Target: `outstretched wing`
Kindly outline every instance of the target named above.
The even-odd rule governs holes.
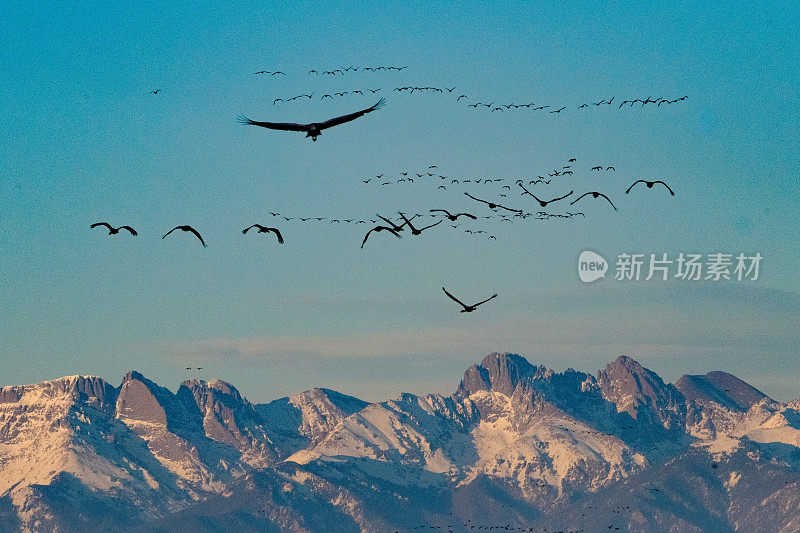
[[[412,233],[415,229],[411,223],[411,219],[410,221],[403,213],[399,213],[401,217],[405,221],[403,225],[403,226],[408,225],[409,227],[412,231]],[[416,217],[412,217],[412,219],[414,218]]]
[[[422,231],[435,226],[443,222],[443,220],[439,220],[439,221],[433,224],[420,228],[419,231]]]
[[[460,213],[454,216],[457,218],[461,216],[465,216],[476,221],[477,217],[471,214],[467,213]]]
[[[601,193],[599,193],[599,196],[601,196],[606,199],[609,203],[614,209],[616,211],[617,209],[613,203],[605,194]]]
[[[636,184],[641,183],[646,183],[645,180],[640,179],[636,181],[625,191],[627,195],[630,191]]]
[[[190,226],[186,226],[186,229],[183,231],[188,231],[192,233],[199,239],[203,246],[203,247],[207,247],[207,245],[204,241],[202,237],[195,229]]]
[[[465,308],[469,308],[464,303],[459,300],[445,289],[446,288],[442,287],[443,290],[447,296]]]
[[[255,227],[261,227],[257,224],[255,224],[242,230],[242,233],[245,234],[251,229]]]
[[[522,188],[524,192],[521,194],[527,194],[531,196],[539,202],[540,200],[527,189],[522,183],[518,182],[516,183]],[[507,187],[509,186],[505,186],[503,187]]]
[[[375,227],[367,232],[362,242],[361,246],[362,250],[370,234],[374,231],[375,231]]]
[[[381,108],[385,103],[385,98],[381,98],[376,104],[366,109],[331,119],[328,120],[319,124],[319,128],[320,130],[332,127],[344,123],[348,122],[360,117],[365,114]]]
[[[653,182],[655,183],[659,183],[665,186],[673,197],[675,194],[673,190],[664,182],[660,180]]]
[[[376,214],[377,217],[383,220],[389,224],[392,228],[394,231],[394,228],[402,228],[405,224],[405,223],[401,226],[399,226],[392,221],[380,215]]]
[[[166,236],[167,236],[179,228],[177,225],[176,227],[172,229],[164,235],[163,234],[162,239],[166,238]]]
[[[576,203],[584,197],[590,194],[592,194],[591,192],[587,192],[582,195],[575,200],[570,203],[570,205],[574,205]]]
[[[507,207],[499,204],[494,204],[498,207],[504,209],[508,211],[519,213],[522,213],[522,210],[519,210]]]
[[[302,131],[307,131],[307,126],[302,124],[292,123],[282,123],[270,122],[254,121],[240,114],[237,118],[239,123],[247,125],[253,125],[276,130],[295,131],[304,132]]]
[[[120,231],[121,229],[125,229],[129,231],[133,236],[137,236],[139,234],[131,227],[126,225],[119,227]]]
[[[556,201],[561,200],[566,198],[574,193],[574,190],[571,190],[570,192],[560,197],[554,199],[547,203],[551,203]]]
[[[277,237],[279,245],[285,243],[281,234],[277,228],[269,228],[267,229],[268,233],[270,231],[275,233]]]
[[[99,226],[106,226],[111,232],[112,228],[109,223],[105,222],[101,222],[99,223],[95,223],[90,226],[91,230],[92,229]]]
[[[476,307],[485,303],[499,295],[495,294],[483,301],[477,303],[472,307]]]

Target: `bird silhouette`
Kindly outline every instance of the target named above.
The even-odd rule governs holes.
[[[442,288],[447,296],[462,306],[464,308],[459,312],[466,313],[475,311],[477,307],[483,304],[498,296],[495,294],[485,300],[484,300],[473,305],[467,305],[462,302],[457,298],[450,293],[443,287]]]
[[[237,118],[241,124],[258,126],[278,130],[306,132],[306,137],[311,137],[312,141],[316,141],[317,136],[321,135],[322,130],[354,120],[365,114],[381,108],[385,103],[385,99],[381,98],[375,105],[360,111],[334,118],[328,120],[320,123],[311,123],[307,124],[289,123],[263,122],[251,120],[241,115]]]
[[[367,232],[363,240],[361,246],[362,250],[369,237],[372,232],[376,232],[387,231],[399,238],[402,238],[396,230],[390,227],[384,226],[376,226]]]
[[[589,192],[585,193],[572,202],[571,203],[570,205],[574,205],[577,202],[584,197],[588,195],[592,195],[595,198],[599,198],[597,197],[601,196],[607,200],[611,205],[614,209],[616,211],[617,209],[611,201],[607,196],[599,192],[593,191],[595,192]]]
[[[556,201],[563,199],[573,194],[574,191],[572,190],[565,195],[548,201],[544,201],[540,199],[527,190],[521,182],[517,184],[525,191],[521,194],[527,194],[531,196],[538,202],[541,207],[545,207],[549,204]]]
[[[497,208],[501,208],[509,211],[519,213],[523,212],[520,210],[510,208],[491,202],[477,198],[465,192],[464,194],[474,200],[484,203],[488,205],[490,209],[496,210]]]
[[[99,226],[103,226],[107,227],[109,231],[108,235],[118,234],[120,230],[124,229],[130,232],[133,236],[137,236],[139,234],[131,227],[126,225],[115,228],[106,222],[98,222],[100,223],[95,223],[90,226],[92,229]]]
[[[245,235],[251,228],[257,228],[259,233],[267,233],[272,232],[276,234],[277,238],[279,244],[283,244],[284,240],[280,232],[277,228],[267,227],[257,224],[255,224],[241,231]],[[304,221],[309,219],[300,219]]]
[[[462,213],[452,214],[448,211],[443,209],[430,209],[430,212],[443,212],[450,221],[456,221],[459,216],[465,216],[472,219],[478,218],[468,213]]]
[[[403,225],[397,225],[395,222],[380,215],[376,214],[376,216],[387,223],[394,231],[399,232],[403,230],[403,227],[407,224],[405,223],[401,224]],[[413,220],[418,215],[414,215],[411,220]]]
[[[652,181],[640,180],[635,181],[626,191],[627,195],[633,187],[637,184],[641,182],[646,184],[648,188],[652,188],[654,184],[659,183],[666,187],[672,196],[674,196],[673,190],[664,182],[660,180]]]
[[[403,213],[399,213],[405,222],[404,226],[407,225],[411,231],[413,236],[419,235],[425,230],[440,224],[442,220],[430,225],[417,229],[411,224],[411,220],[407,218]]]
[[[152,94],[158,94],[161,90],[162,89],[157,89],[149,92]]]
[[[203,247],[207,247],[207,246],[200,234],[192,227],[188,225],[180,225],[182,226],[177,226],[165,234],[162,238],[163,239],[174,231],[179,230],[192,233],[199,239],[203,246]]]

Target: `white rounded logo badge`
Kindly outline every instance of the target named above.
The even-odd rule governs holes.
[[[586,250],[581,253],[578,260],[578,271],[581,281],[587,283],[592,282],[605,277],[605,274],[608,269],[608,262],[601,256],[594,252]]]

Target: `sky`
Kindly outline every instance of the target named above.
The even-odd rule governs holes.
[[[211,6],[188,2],[12,2],[0,5],[0,112],[0,387],[78,374],[97,374],[116,386],[131,368],[174,390],[184,378],[224,378],[257,403],[320,385],[377,402],[407,391],[453,393],[465,369],[493,351],[512,351],[559,371],[570,367],[594,374],[619,355],[629,355],[673,383],[683,374],[727,370],[781,401],[800,397],[800,283],[800,131],[800,41],[798,13],[789,2],[667,3],[647,5],[619,2],[488,3],[241,2]],[[364,219],[443,208],[483,215],[495,214],[462,192],[533,212],[541,210],[531,198],[496,185],[451,183],[449,178],[530,180],[569,164],[575,172],[532,187],[545,198],[600,190],[613,200],[617,212],[600,198],[548,205],[550,213],[584,212],[570,219],[483,220],[453,229],[445,222],[419,236],[376,234],[360,249],[368,225],[331,224],[330,219]],[[621,253],[676,255],[680,253],[762,255],[757,281],[614,281],[614,260]],[[365,108],[385,96],[386,107],[323,133],[315,143],[299,134],[238,125],[239,112],[255,120],[313,122]],[[576,262],[583,250],[597,251],[611,263],[606,279],[582,284]],[[443,286],[469,303],[499,295],[473,313],[464,313],[440,291]],[[109,235],[88,225],[100,221],[136,227],[139,236]],[[549,104],[545,110],[469,108],[476,102]],[[254,223],[278,226],[287,242],[240,231]],[[160,237],[179,223],[193,225],[209,244],[205,249],[187,233]],[[684,97],[675,104],[616,106],[624,100]],[[430,176],[397,184],[402,172],[426,172],[431,165],[448,180]],[[664,180],[676,193],[640,185],[624,193],[636,179]],[[393,91],[402,86],[455,87],[453,93]],[[321,99],[322,94],[369,89],[380,92]],[[361,68],[334,76],[308,73],[352,66]],[[327,217],[323,222],[286,221],[269,213],[290,217]],[[364,71],[364,66],[406,66],[402,71]],[[577,106],[614,97],[613,105]],[[291,103],[272,101],[312,93]]]

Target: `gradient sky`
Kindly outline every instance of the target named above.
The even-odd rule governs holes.
[[[492,351],[514,351],[558,371],[570,367],[593,373],[622,353],[630,355],[672,382],[684,373],[728,370],[778,399],[800,397],[800,219],[800,103],[800,18],[793,2],[668,3],[574,2],[553,3],[421,2],[366,6],[361,2],[241,2],[213,7],[192,2],[11,2],[0,5],[0,112],[0,385],[30,383],[76,373],[99,375],[116,385],[131,368],[172,389],[189,376],[232,381],[251,401],[264,401],[319,385],[377,401],[402,392],[453,392],[465,368]],[[576,174],[540,190],[547,196],[601,190],[620,208],[583,200],[584,218],[505,224],[485,222],[497,241],[442,228],[399,240],[379,234],[360,250],[365,227],[278,221],[287,243],[239,232],[252,223],[273,224],[272,210],[289,216],[364,217],[440,207],[491,213],[462,195],[491,196],[482,185],[443,192],[425,183],[380,187],[360,181],[380,173],[392,178],[436,164],[440,173],[460,177],[534,177],[564,165],[573,156]],[[764,258],[758,281],[725,283],[578,281],[576,259],[587,248],[613,259],[618,253],[761,253]],[[297,134],[237,125],[237,112],[258,120],[312,122],[367,107],[383,95],[386,108],[325,132],[315,143]],[[494,114],[465,107],[480,100],[572,107],[559,114],[521,110]],[[574,109],[586,101],[689,96],[676,105]],[[408,65],[404,71],[321,76],[306,73],[349,66]],[[468,301],[501,295],[473,314],[464,314],[440,292],[442,285]],[[101,220],[134,226],[141,235],[108,237],[88,225]],[[659,189],[623,191],[638,178],[666,180],[676,191],[674,199]],[[177,224],[193,224],[210,244],[206,250],[186,235],[160,236]],[[404,85],[458,87],[452,95],[398,93],[390,89]],[[318,100],[326,92],[381,87],[380,94]],[[314,91],[315,99],[272,105],[273,99]],[[531,200],[509,193],[507,203],[537,212]],[[617,172],[589,172],[593,165],[614,165]],[[261,69],[285,71],[287,76],[255,76]]]

